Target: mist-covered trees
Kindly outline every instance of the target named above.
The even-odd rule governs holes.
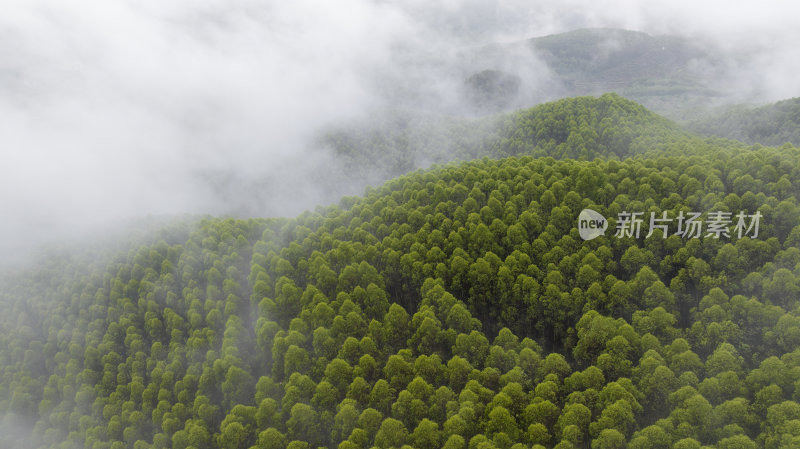
[[[519,117],[520,142],[531,142],[533,129],[544,143],[584,127],[585,160],[521,157],[456,164],[406,175],[341,204],[287,220],[208,219],[162,231],[152,242],[102,257],[55,255],[35,270],[4,278],[0,291],[5,309],[0,319],[0,444],[11,447],[98,448],[401,448],[597,448],[790,447],[797,442],[800,318],[796,312],[800,291],[800,206],[800,154],[796,148],[726,147],[662,130],[624,148],[653,149],[649,156],[615,161],[629,153],[589,161],[623,145],[613,136],[592,135],[615,126],[649,125],[648,114],[624,123],[597,123],[588,105],[575,101],[541,109],[536,117]],[[666,237],[615,238],[612,230],[621,211],[680,213],[722,211],[763,214],[757,238],[687,238],[675,235],[674,222]],[[588,206],[612,220],[605,236],[583,242],[575,226],[578,213]],[[632,108],[611,96],[599,102],[609,110]],[[557,142],[547,150],[578,158]],[[525,120],[543,120],[547,125],[526,125]]]
[[[336,129],[323,136],[322,143],[332,148],[336,157],[351,175],[377,182],[382,182],[431,163],[446,163],[453,160],[469,160],[488,156],[494,158],[520,155],[587,160],[598,158],[621,159],[638,155],[656,153],[668,148],[672,151],[702,141],[683,131],[675,124],[616,94],[608,93],[597,98],[588,96],[569,98],[510,113],[478,118],[459,118],[436,116],[414,116],[397,112],[370,123]],[[450,200],[458,204],[464,203],[469,191],[446,197],[442,188],[431,195],[437,202]],[[577,193],[585,194],[584,186],[595,186],[593,177],[583,176]]]
[[[800,144],[800,134],[798,126],[800,122],[800,99],[793,98],[768,105],[756,107],[750,107],[742,105],[728,107],[717,113],[713,113],[687,124],[693,131],[707,135],[713,135],[740,140],[747,143],[767,145]]]

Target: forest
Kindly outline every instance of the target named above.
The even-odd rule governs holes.
[[[781,145],[788,142],[794,145],[800,144],[800,98],[794,98],[756,107],[741,105],[723,108],[715,113],[707,114],[701,118],[688,124],[688,128],[700,134],[726,137],[739,140],[750,144],[759,143],[765,145]]]
[[[473,124],[461,122],[440,125],[455,136],[444,153],[433,138],[397,145],[404,136],[365,132],[329,135],[342,157],[351,157],[354,176],[374,168],[356,162],[369,160],[394,178],[357,196],[289,218],[208,217],[178,221],[122,248],[98,252],[52,249],[34,266],[0,277],[0,447],[72,449],[368,449],[372,448],[467,449],[735,449],[800,447],[800,150],[790,144],[772,147],[695,135],[617,95],[565,99]],[[758,235],[689,238],[677,234],[676,222],[640,238],[614,236],[618,216],[626,211],[672,217],[698,211],[707,222],[713,212],[761,214]],[[610,219],[609,231],[594,240],[582,241],[577,228],[578,213],[589,208]],[[406,157],[431,159],[433,167],[404,174]],[[484,139],[467,139],[460,130],[486,130]],[[368,150],[386,156],[384,163],[362,157]]]

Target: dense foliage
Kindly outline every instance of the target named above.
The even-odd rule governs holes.
[[[766,145],[781,145],[787,142],[796,145],[800,144],[800,98],[794,98],[768,105],[757,107],[739,106],[731,107],[717,114],[702,118],[687,124],[690,129],[703,134],[712,135],[734,139],[749,143],[760,143]]]
[[[606,121],[609,109],[633,107],[611,95],[586,108],[587,99],[570,100],[513,116],[500,125],[493,155],[509,157],[451,164],[405,175],[334,206],[288,220],[205,219],[193,227],[167,228],[157,241],[100,259],[56,254],[38,269],[4,279],[0,292],[5,311],[0,320],[0,446],[71,448],[395,448],[500,449],[545,448],[779,448],[800,446],[800,151],[794,147],[770,148],[696,139],[643,110]],[[673,234],[616,238],[612,230],[621,211],[664,213],[728,211],[763,214],[757,238],[684,238]],[[579,211],[589,207],[611,218],[611,230],[597,239],[582,242],[575,224]]]

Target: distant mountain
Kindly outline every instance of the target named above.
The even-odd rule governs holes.
[[[800,98],[793,98],[772,104],[756,107],[741,105],[729,107],[717,113],[687,124],[687,128],[700,134],[731,138],[752,144],[757,143],[773,146],[778,146],[788,142],[796,145],[800,144]]]
[[[541,60],[554,75],[541,89],[560,97],[597,94],[612,91],[638,102],[660,113],[667,114],[676,110],[704,104],[721,95],[719,80],[724,78],[724,66],[714,49],[680,36],[654,36],[641,32],[618,29],[599,28],[578,30],[535,38],[510,44],[496,44],[485,47],[478,52],[476,59],[490,62],[503,60],[501,54],[514,55],[518,59],[523,55]],[[523,78],[522,82],[543,83],[540,79],[532,80]]]

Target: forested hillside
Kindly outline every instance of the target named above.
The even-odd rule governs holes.
[[[486,157],[497,158],[516,155],[549,156],[559,159],[566,158],[589,160],[599,157],[616,159],[660,151],[666,148],[702,147],[708,145],[704,140],[688,133],[673,123],[618,95],[609,93],[596,98],[589,96],[564,99],[511,113],[479,118],[464,118],[396,113],[371,123],[361,122],[331,130],[321,137],[321,143],[332,148],[335,162],[340,163],[346,176],[381,182],[430,164]]]
[[[749,143],[758,143],[777,146],[788,142],[794,145],[800,144],[800,98],[795,98],[760,107],[739,106],[727,108],[722,112],[707,116],[687,124],[688,128],[698,133],[730,138]]]
[[[288,448],[557,449],[782,448],[800,445],[800,150],[699,139],[616,95],[568,100],[498,118],[492,136],[477,146],[463,145],[461,157],[492,156],[409,173],[333,206],[288,219],[211,219],[165,228],[153,242],[106,254],[55,253],[36,268],[4,277],[0,286],[0,406],[0,447],[123,449]],[[649,215],[674,217],[696,211],[705,223],[718,211],[735,214],[761,215],[758,233],[692,237],[677,235],[676,222],[646,238]],[[611,221],[606,235],[584,242],[577,231],[577,214],[590,207]],[[646,216],[640,237],[614,236],[622,212],[642,212]],[[393,155],[388,170],[403,169],[391,138],[376,143],[375,154]],[[342,145],[356,160],[362,145]]]

